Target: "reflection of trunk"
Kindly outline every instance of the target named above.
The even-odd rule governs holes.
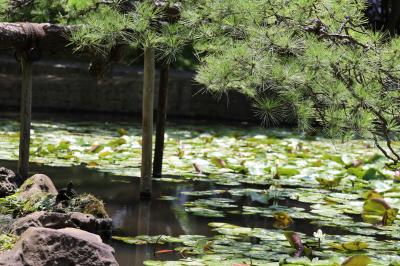
[[[162,175],[163,152],[164,150],[164,140],[166,119],[167,111],[168,87],[169,77],[169,68],[170,68],[169,64],[164,64],[161,66],[159,87],[158,104],[157,115],[155,151],[153,169],[153,175],[158,177]]]
[[[18,172],[21,176],[24,179],[28,178],[29,168],[29,149],[30,139],[31,117],[32,93],[32,64],[24,54],[21,58],[22,79],[21,86],[21,96],[20,129],[20,142],[19,151]]]
[[[150,234],[151,222],[151,201],[141,201],[140,203],[139,201],[137,220],[137,235],[148,235]],[[152,245],[138,245],[135,250],[136,250],[134,258],[134,260],[131,265],[138,265],[144,261],[149,259],[152,257],[153,249]]]
[[[155,71],[154,48],[149,47],[144,49],[144,70],[143,93],[142,123],[142,161],[141,170],[140,193],[140,198],[147,198],[151,197],[152,167],[152,146],[153,124],[153,109],[154,91]]]

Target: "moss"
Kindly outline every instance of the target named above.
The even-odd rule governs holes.
[[[0,237],[0,252],[12,249],[12,248],[16,242],[17,242],[18,238],[16,235],[10,234],[1,234]]]
[[[82,194],[75,198],[70,201],[70,205],[71,211],[75,211],[89,214],[93,215],[98,218],[107,218],[109,217],[105,209],[104,203],[91,194]]]
[[[17,198],[15,194],[13,195],[11,195],[4,198],[0,198],[0,214],[13,214],[20,208],[21,204],[21,203]]]
[[[45,194],[45,195],[38,196],[32,197],[26,200],[22,200],[18,199],[18,193],[17,193],[10,196],[0,199],[0,214],[10,214],[16,217],[21,217],[34,212],[43,210],[46,211],[51,211],[53,208],[55,200],[55,196]]]
[[[33,178],[31,177],[27,179],[26,179],[21,186],[20,185],[19,191],[25,191],[31,187],[34,183]],[[18,193],[19,192],[15,193],[18,194]]]
[[[95,217],[102,218],[107,218],[109,217],[105,209],[103,202],[94,196],[90,194],[84,194],[80,195],[75,198],[71,199],[66,206],[59,207],[55,205],[55,201],[56,197],[45,193],[43,194],[38,194],[25,200],[20,200],[18,197],[18,192],[10,196],[4,198],[0,198],[0,214],[10,214],[17,218],[38,211],[63,211],[67,212],[69,211],[80,212],[94,215]]]

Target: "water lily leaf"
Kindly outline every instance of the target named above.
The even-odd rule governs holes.
[[[374,168],[370,168],[363,174],[362,179],[365,180],[374,180],[383,179],[387,179],[387,176],[385,175],[381,172]]]
[[[260,193],[253,191],[252,191],[248,193],[250,197],[251,201],[256,202],[262,203],[266,204],[270,199],[270,195],[267,193]]]
[[[216,166],[219,168],[225,168],[226,166],[226,164],[224,160],[223,159],[214,157],[214,158],[211,159],[211,162]]]
[[[348,174],[356,176],[358,178],[362,179],[366,171],[365,172],[362,168],[358,167],[351,167],[347,169]]]
[[[188,207],[190,208],[185,208],[186,211],[194,214],[194,215],[206,217],[223,217],[225,216],[223,211],[214,210],[209,208],[203,207]]]
[[[105,146],[103,145],[97,144],[93,144],[88,151],[92,153],[97,153],[104,149]]]
[[[363,255],[355,255],[345,260],[341,265],[342,266],[366,266],[371,263],[371,259],[367,256]]]
[[[338,176],[331,180],[332,179],[321,178],[323,177],[317,177],[316,180],[322,187],[328,188],[332,188],[337,187],[340,183],[340,182],[343,178],[342,176]]]
[[[362,250],[368,248],[369,244],[361,241],[351,241],[353,242],[348,242],[340,244],[332,243],[330,244],[333,248],[344,251],[355,251]]]
[[[57,147],[57,150],[68,150],[70,148],[71,144],[69,141],[61,140],[63,141],[60,141]]]
[[[181,243],[184,241],[183,238],[179,238],[170,236],[162,235],[151,236],[145,235],[139,235],[141,236],[132,237],[112,236],[112,239],[124,242],[124,243],[136,245],[156,244],[175,243]],[[186,236],[181,236],[184,237],[188,237]]]
[[[383,195],[373,190],[368,192],[367,192],[365,196],[366,199],[374,199],[372,198],[382,199],[384,198]]]
[[[380,198],[373,198],[365,201],[363,208],[364,213],[374,213],[379,215],[383,215],[384,212],[388,209],[390,209],[390,206],[384,199]]]
[[[123,128],[119,128],[117,131],[117,133],[121,136],[123,136],[128,134],[127,130]]]
[[[324,160],[330,160],[336,162],[336,163],[344,165],[345,163],[343,161],[341,156],[326,154],[324,154],[323,157]]]
[[[365,222],[384,225],[384,226],[393,224],[394,220],[395,220],[399,210],[395,208],[391,208],[389,204],[382,198],[373,198],[366,200],[363,206],[363,210],[362,217]]]
[[[294,176],[300,174],[300,171],[296,170],[298,169],[289,168],[285,168],[279,167],[277,170],[278,175],[280,176],[284,176],[289,177]]]
[[[57,151],[57,147],[53,144],[48,144],[47,147],[48,152],[53,153]]]
[[[399,211],[400,210],[396,208],[393,208],[386,210],[382,218],[382,225],[387,226],[392,225],[396,218]]]
[[[288,213],[284,212],[278,212],[274,214],[275,223],[274,221],[273,227],[277,228],[278,229],[284,229],[288,227],[293,223],[293,219],[290,217]]]
[[[100,157],[98,158],[105,158],[111,155],[112,153],[112,151],[103,151],[101,152],[100,152],[98,156]]]
[[[126,139],[122,137],[118,138],[116,138],[112,140],[107,143],[107,146],[112,147],[114,148],[127,143]]]
[[[112,236],[113,239],[121,241],[128,244],[143,245],[147,244],[148,242],[146,240],[133,238],[134,237],[124,237],[116,236]]]

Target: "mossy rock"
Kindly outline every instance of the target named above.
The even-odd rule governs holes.
[[[69,208],[73,211],[80,212],[93,215],[94,216],[98,218],[109,218],[109,217],[105,209],[104,203],[91,194],[83,194],[73,199],[69,202]]]

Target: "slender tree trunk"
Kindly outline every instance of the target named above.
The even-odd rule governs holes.
[[[155,69],[154,48],[150,47],[144,48],[144,71],[143,94],[142,123],[142,161],[141,170],[140,193],[140,198],[150,198],[152,191],[152,147],[153,125],[153,107],[154,93],[155,73]]]
[[[155,151],[153,169],[153,176],[160,177],[162,174],[163,155],[164,149],[164,140],[165,130],[167,111],[168,87],[169,79],[169,74],[170,64],[162,64],[160,74],[159,92],[158,99],[157,119],[156,128]]]
[[[388,22],[387,24],[389,31],[393,34],[397,34],[398,32],[398,27],[400,16],[400,4],[399,0],[393,0],[389,3],[391,4],[391,8],[390,13],[389,13],[387,18]]]
[[[21,59],[22,79],[21,94],[20,127],[20,139],[19,152],[18,171],[21,176],[24,180],[28,178],[29,170],[29,152],[30,140],[31,118],[32,94],[32,64],[26,57],[26,55],[22,55]]]

